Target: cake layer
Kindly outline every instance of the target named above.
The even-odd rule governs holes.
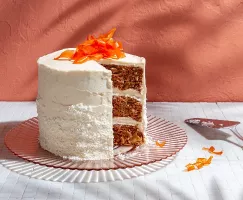
[[[112,105],[113,103],[113,117],[129,117],[139,122],[143,121],[142,120],[142,111],[143,107],[141,102],[135,98],[123,96],[113,96]]]
[[[55,104],[59,104],[64,106],[68,106],[78,104],[80,103],[80,99],[82,99],[81,103],[85,106],[91,106],[106,105],[111,103],[112,101],[112,93],[93,93],[86,91],[78,91],[74,89],[68,89],[68,86],[66,87],[63,88],[65,89],[53,87],[55,88],[50,88],[50,91],[46,92],[44,95],[38,94],[37,100],[41,100],[44,102],[53,104],[55,107]],[[75,93],[75,96],[71,95]],[[51,101],[49,100],[52,99]]]
[[[118,89],[121,90],[133,89],[141,93],[142,88],[143,84],[143,68],[141,67],[126,66],[116,65],[104,65],[103,63],[103,66],[107,69],[112,71],[112,75],[113,87]]]
[[[58,104],[51,104],[53,103],[47,104],[45,103],[41,100],[36,100],[36,102],[38,110],[38,115],[40,115],[46,119],[44,120],[55,119],[56,119],[63,122],[61,124],[62,128],[68,127],[68,128],[72,127],[76,127],[78,124],[82,125],[82,123],[88,123],[93,120],[95,123],[98,118],[100,120],[96,123],[98,123],[102,122],[108,119],[111,120],[112,118],[112,106],[110,105],[88,106],[83,105],[82,103],[74,105],[69,106],[65,106]],[[111,134],[108,131],[107,134]]]
[[[106,105],[111,103],[112,83],[110,79],[111,73],[103,67],[94,61],[89,61],[84,64],[78,65],[74,65],[69,61],[57,61],[52,59],[59,54],[56,52],[43,57],[38,60],[39,67],[38,74],[38,83],[40,87],[38,89],[38,98],[49,103],[53,103],[65,105],[73,105],[77,104],[81,102],[85,105]]]
[[[62,52],[56,52],[43,57],[38,60],[38,92],[37,107],[40,133],[39,140],[41,147],[63,158],[85,160],[92,160],[109,159],[113,157],[112,102],[112,90],[111,71],[107,70],[95,61],[89,61],[82,64],[75,65],[70,61],[58,61],[53,59]]]
[[[108,159],[113,157],[113,139],[111,119],[112,117],[112,106],[101,106],[90,108],[84,108],[86,107],[81,105],[79,106],[61,106],[62,108],[58,110],[52,109],[49,107],[44,107],[38,104],[38,116],[39,120],[40,136],[39,140],[41,147],[59,156],[72,159],[70,158],[75,157],[81,160],[91,160]]]
[[[69,158],[75,157],[84,160],[95,160],[113,158],[113,136],[111,133],[111,123],[106,119],[110,118],[111,120],[112,107],[103,106],[98,108],[86,109],[80,105],[79,109],[77,106],[73,107],[64,108],[59,112],[54,112],[56,116],[54,114],[50,114],[53,110],[47,111],[50,109],[38,106],[38,112],[40,132],[40,145],[45,149],[53,153],[62,157]],[[97,111],[102,109],[103,112]]]
[[[111,92],[112,82],[109,78],[111,73],[95,62],[93,61],[89,61],[85,64],[77,65],[76,69],[69,70],[69,71],[61,66],[59,68],[55,67],[50,68],[48,62],[48,65],[44,64],[41,64],[41,60],[40,63],[41,67],[39,68],[38,75],[39,80],[42,85],[39,92],[42,93],[50,93],[54,90],[62,88],[68,90],[64,92],[66,92],[70,90],[74,90],[76,92],[82,91],[93,92],[98,94],[106,92]],[[104,69],[99,71],[97,70],[92,71],[95,65]],[[47,84],[51,81],[52,83],[51,87]],[[69,61],[58,61],[61,63]],[[83,65],[88,65],[85,67],[79,67]]]
[[[114,126],[113,124],[114,140],[114,145],[122,146],[123,145],[134,145],[138,146],[144,143],[145,142],[144,137],[144,135],[140,129],[136,126],[131,125],[127,125],[115,124]]]
[[[122,91],[126,90],[133,89],[141,93],[146,94],[145,73],[145,58],[140,57],[125,53],[126,57],[118,60],[114,59],[103,59],[98,61],[98,63],[94,61],[86,61],[85,65],[81,64],[74,64],[70,61],[66,60],[54,60],[54,58],[60,55],[63,51],[68,50],[75,50],[75,48],[68,48],[66,49],[60,50],[42,57],[38,61],[38,65],[44,64],[47,68],[50,68],[50,75],[52,78],[53,74],[51,72],[54,70],[65,72],[73,72],[74,75],[78,71],[82,70],[82,71],[88,73],[83,75],[86,79],[81,79],[83,87],[84,88],[90,85],[89,81],[93,81],[92,86],[97,88],[95,92],[100,92],[100,88],[103,84],[100,85],[95,82],[96,80],[94,76],[98,75],[94,72],[107,71],[104,67],[100,66],[102,65],[106,67],[113,72],[116,80],[114,80],[114,84],[118,86],[117,89],[121,88]],[[79,88],[83,91],[84,89]],[[101,65],[97,64],[100,63]],[[124,85],[121,84],[124,83]]]

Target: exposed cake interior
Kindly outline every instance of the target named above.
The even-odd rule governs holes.
[[[146,114],[146,94],[145,71],[145,59],[140,57],[134,56],[126,53],[126,57],[118,60],[109,60],[109,59],[100,61],[100,64],[112,72],[113,90],[113,123],[114,141],[114,145],[140,145],[146,142],[146,137],[146,131],[145,133],[147,123]]]
[[[140,130],[138,126],[134,125],[127,125],[115,124],[114,126],[113,124],[114,140],[114,145],[119,145],[117,146],[124,145],[134,145],[138,146],[144,143],[145,141],[144,135],[141,130]]]
[[[112,71],[112,75],[113,87],[123,91],[129,89],[135,90],[139,92],[140,93],[142,89],[143,77],[143,69],[140,67],[129,66],[115,65],[103,65],[105,68]]]
[[[142,103],[138,100],[135,98],[123,96],[113,96],[113,117],[128,117],[138,122],[141,122],[142,120]]]

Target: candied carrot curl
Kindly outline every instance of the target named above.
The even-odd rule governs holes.
[[[167,143],[165,141],[160,143],[157,141],[156,140],[156,144],[155,142],[156,146],[162,147],[160,148],[165,147],[163,146]]]
[[[202,150],[205,150],[212,154],[221,155],[223,154],[223,151],[216,152],[214,147],[212,146],[209,148],[207,148],[203,147]]]
[[[72,59],[73,55],[75,51],[73,50],[67,50],[63,52],[62,51],[61,55],[56,58],[55,59],[55,60],[62,59],[68,59],[66,60]]]
[[[191,171],[196,169],[195,165],[191,164],[189,164],[185,167],[187,167],[187,171]]]
[[[117,41],[113,39],[113,36],[116,30],[116,28],[112,28],[108,33],[100,35],[100,36],[96,38],[90,34],[87,38],[87,40],[80,44],[76,47],[76,50],[67,50],[61,53],[62,54],[57,57],[53,59],[56,60],[68,60],[73,61],[74,64],[80,64],[85,62],[89,60],[94,60],[99,61],[97,60],[109,58],[114,59],[124,58],[125,56],[125,52],[124,54],[122,43]]]
[[[186,165],[187,171],[190,171],[203,168],[203,167],[208,165],[212,163],[211,162],[213,158],[213,156],[210,156],[208,159],[204,158],[198,158],[195,163],[190,163]]]

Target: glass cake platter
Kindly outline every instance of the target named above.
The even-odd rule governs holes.
[[[185,131],[173,123],[154,116],[148,116],[148,121],[147,134],[149,138],[149,143],[138,147],[114,147],[114,151],[115,155],[113,159],[108,160],[86,161],[73,161],[64,159],[54,155],[49,152],[42,149],[38,142],[39,131],[37,118],[30,119],[20,124],[8,132],[5,137],[5,143],[7,147],[12,153],[21,159],[7,159],[0,160],[1,164],[6,167],[21,174],[27,175],[35,178],[47,180],[74,182],[96,182],[117,180],[121,180],[143,175],[157,170],[164,166],[173,160],[177,153],[184,147],[187,142],[187,137]],[[161,148],[154,143],[157,141],[161,142],[166,141],[165,145]]]

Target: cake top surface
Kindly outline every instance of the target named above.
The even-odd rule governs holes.
[[[131,54],[125,53],[125,57],[124,58],[116,59],[102,59],[98,61],[101,64],[111,64],[128,65],[132,65],[137,66],[146,64],[145,63],[145,58],[137,56]]]
[[[64,51],[65,50],[60,50],[43,56],[39,58],[37,62],[39,65],[43,65],[49,68],[60,71],[101,71],[105,72],[109,71],[95,61],[91,60],[86,62],[82,64],[73,64],[71,61],[67,60],[55,60],[53,59]]]
[[[74,63],[68,60],[54,60],[54,58],[61,54],[63,51],[68,50],[75,50],[75,48],[67,48],[69,49],[65,49],[54,52],[43,56],[38,59],[37,63],[40,65],[44,65],[52,69],[63,71],[103,71],[105,72],[109,71],[99,64],[105,64],[110,65],[114,64],[115,65],[125,65],[140,66],[145,64],[145,58],[129,54],[126,53],[124,58],[116,59],[102,59],[98,61],[95,61],[91,60],[81,64],[72,64]]]
[[[75,65],[71,65],[70,62],[73,64],[82,64],[87,62],[87,61],[94,61],[98,64],[105,65],[118,65],[122,66],[122,65],[126,66],[130,65],[135,67],[138,66],[145,67],[145,58],[136,56],[129,54],[125,53],[123,47],[122,43],[114,39],[113,36],[117,28],[112,28],[108,33],[102,34],[97,37],[92,35],[88,35],[86,40],[79,44],[78,44],[76,48],[69,48],[58,51],[43,57],[38,60],[38,64],[43,64],[42,61],[50,67],[56,67],[56,61],[50,61],[50,59],[62,61],[65,67],[70,67],[70,71]],[[86,69],[86,66],[89,67],[90,63],[93,65],[92,62],[89,62],[87,65],[79,65],[77,69]],[[94,66],[94,69],[90,68],[89,71],[94,70],[100,70],[99,66]]]

